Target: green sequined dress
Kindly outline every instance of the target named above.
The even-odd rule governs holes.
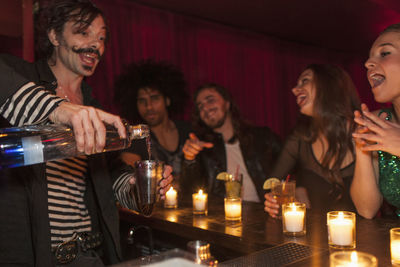
[[[383,196],[389,203],[397,208],[397,216],[400,216],[400,158],[389,153],[381,151],[378,151],[379,173],[379,187],[381,192]],[[383,111],[389,115],[385,119],[390,120],[392,116],[392,112],[388,109],[380,110],[380,115]]]

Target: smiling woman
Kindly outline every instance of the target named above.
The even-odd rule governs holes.
[[[307,116],[313,116],[314,107],[315,91],[315,85],[313,81],[314,77],[314,72],[310,69],[306,69],[300,76],[298,80],[298,84],[291,90],[296,97],[296,101],[301,113]]]
[[[359,108],[360,102],[355,88],[348,74],[337,66],[325,65],[311,64],[301,73],[296,86],[291,90],[295,96],[302,115],[295,130],[287,139],[283,149],[273,170],[269,177],[276,177],[283,179],[289,174],[294,174],[296,181],[296,200],[307,203],[308,207],[323,213],[329,210],[335,209],[354,210],[349,191],[354,169],[354,154],[351,134],[356,126],[353,120],[353,111]],[[278,212],[278,205],[269,192],[266,196],[265,209],[274,218]]]
[[[353,199],[359,213],[364,217],[371,218],[375,216],[381,205],[384,198],[397,208],[396,215],[400,217],[400,181],[399,177],[400,169],[400,75],[400,24],[392,24],[381,33],[372,46],[369,58],[364,65],[368,68],[367,75],[376,101],[381,103],[392,102],[392,108],[370,112],[366,105],[362,105],[362,113],[355,112],[355,120],[360,126],[354,136],[357,144],[356,151],[357,158],[354,179],[351,189]]]

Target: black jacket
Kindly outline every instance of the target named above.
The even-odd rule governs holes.
[[[46,267],[55,266],[51,250],[49,218],[48,216],[47,181],[45,173],[45,163],[0,171],[0,265],[15,266],[31,266]],[[119,219],[112,187],[112,177],[117,177],[123,170],[114,164],[115,169],[110,169],[110,161],[105,159],[105,154],[97,154],[88,157],[88,178],[85,199],[92,221],[93,231],[101,231],[104,237],[103,250],[106,264],[116,263],[121,260],[119,233]],[[11,56],[1,56],[0,60],[7,63],[28,80],[44,86],[48,90],[55,92],[57,82],[49,67],[45,61],[39,61],[32,64]],[[82,88],[85,105],[99,106],[97,101],[91,97],[91,88],[84,82]],[[1,127],[9,126],[3,119],[0,123]]]
[[[226,153],[223,138],[221,134],[214,133],[214,146],[210,149],[204,149],[199,153],[194,161],[184,161],[182,167],[181,186],[185,197],[189,197],[189,195],[199,190],[199,188],[207,188],[207,192],[220,197],[225,197],[225,186],[223,181],[215,179],[219,172],[227,171]],[[256,188],[260,200],[264,199],[263,183],[272,169],[280,151],[280,142],[277,136],[267,127],[248,127],[245,136],[239,136],[240,147],[247,170]],[[200,135],[200,140],[203,140]]]

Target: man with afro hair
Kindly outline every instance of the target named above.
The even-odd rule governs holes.
[[[151,158],[163,161],[167,164],[173,166],[174,183],[174,187],[179,190],[179,177],[183,155],[182,148],[187,137],[190,131],[190,124],[184,121],[170,119],[172,116],[182,114],[184,108],[187,95],[185,91],[186,84],[182,72],[177,68],[168,62],[164,61],[156,61],[149,59],[138,62],[131,63],[120,76],[117,77],[115,85],[115,101],[120,110],[120,115],[125,118],[133,124],[144,123],[149,125],[151,132]],[[149,159],[149,157],[145,140],[138,140],[133,143],[132,147],[122,153],[122,159],[128,164],[133,165],[135,161]]]

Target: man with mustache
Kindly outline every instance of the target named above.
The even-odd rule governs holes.
[[[211,83],[200,86],[194,95],[195,106],[193,113],[193,127],[194,133],[190,133],[190,138],[186,140],[183,150],[185,159],[182,171],[182,182],[181,187],[189,194],[195,192],[201,188],[214,195],[224,197],[225,193],[224,181],[215,179],[220,172],[227,172],[233,174],[238,173],[243,175],[241,196],[244,201],[260,202],[264,197],[263,183],[274,164],[280,150],[280,143],[276,135],[267,127],[255,127],[245,122],[241,117],[238,109],[227,90],[218,84]]]
[[[116,197],[123,206],[131,208],[130,186],[134,181],[130,167],[106,158],[105,153],[92,155],[97,150],[85,146],[85,155],[61,160],[56,160],[28,167],[18,168],[18,173],[7,175],[7,180],[1,180],[0,211],[0,265],[15,266],[102,266],[119,262],[121,258],[118,213],[115,203]],[[40,12],[39,33],[39,50],[44,58],[32,64],[11,56],[2,56],[1,60],[26,79],[44,87],[48,91],[73,104],[98,107],[98,102],[91,97],[91,88],[83,81],[84,77],[92,75],[105,49],[105,44],[108,37],[108,30],[103,13],[89,1],[83,0],[49,0],[49,5]],[[172,180],[171,167],[166,167],[160,193],[164,195]],[[82,123],[83,128],[91,127],[90,123]],[[99,110],[92,108],[88,112],[99,113]],[[18,100],[23,102],[24,96]]]
[[[179,120],[173,120],[174,115],[180,115],[184,111],[186,95],[185,89],[186,85],[182,72],[174,66],[168,62],[164,61],[145,60],[137,63],[133,63],[126,67],[125,71],[117,79],[115,85],[115,100],[117,105],[120,109],[122,116],[132,122],[138,122],[148,124],[150,128],[151,136],[151,154],[152,158],[160,160],[172,166],[173,167],[174,187],[179,190],[179,178],[181,166],[183,158],[182,148],[187,137],[190,131],[190,126],[187,122]],[[122,159],[128,164],[133,165],[135,161],[149,158],[145,140],[138,140],[133,146],[122,153]]]

